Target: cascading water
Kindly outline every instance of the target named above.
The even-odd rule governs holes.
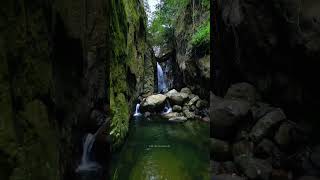
[[[141,114],[139,110],[140,108],[140,104],[138,104],[140,103],[136,104],[136,107],[134,115],[133,114],[134,117],[141,116]]]
[[[96,135],[97,134],[94,134],[88,133],[85,137],[83,145],[83,152],[80,165],[77,167],[76,172],[87,171],[94,171],[100,168],[100,165],[93,161],[91,156],[92,152],[92,147],[95,141]]]
[[[88,180],[94,180],[101,176],[101,171],[102,167],[95,161],[94,160],[92,156],[93,155],[92,148],[97,136],[103,132],[108,125],[106,120],[94,134],[89,133],[85,135],[83,146],[83,151],[80,164],[75,171],[80,175],[81,179]]]
[[[158,91],[159,93],[164,92],[168,91],[167,90],[166,82],[165,81],[165,77],[162,69],[159,63],[157,61],[157,71],[158,87]]]
[[[167,101],[163,111],[162,114],[166,114],[172,112],[172,108],[169,102],[170,101]]]

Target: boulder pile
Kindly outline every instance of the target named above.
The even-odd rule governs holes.
[[[189,120],[197,119],[209,122],[210,118],[209,117],[209,105],[208,101],[202,99],[197,95],[193,94],[189,88],[185,87],[178,92],[175,88],[169,91],[164,94],[154,94],[142,99],[141,106],[141,110],[146,117],[152,114],[160,114],[165,119],[172,122],[183,122]],[[165,113],[164,108],[168,106],[172,107],[171,112]]]
[[[320,170],[320,146],[312,143],[308,142],[308,130],[297,123],[289,120],[281,108],[271,106],[271,105],[261,102],[261,98],[253,86],[247,83],[239,83],[231,86],[228,90],[224,98],[218,97],[211,93],[210,98],[211,135],[210,142],[210,147],[212,179],[231,180],[252,179],[271,180],[310,179],[319,180]]]

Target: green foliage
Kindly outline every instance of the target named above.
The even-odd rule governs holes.
[[[194,46],[199,46],[201,44],[206,43],[210,41],[210,23],[209,21],[204,24],[203,24],[197,28],[195,34],[194,33],[191,40],[191,44]]]
[[[149,33],[152,38],[151,39],[151,44],[156,45],[160,46],[164,44],[169,40],[170,40],[173,35],[174,29],[173,27],[178,16],[185,8],[190,1],[191,0],[161,0],[160,4],[158,4],[157,9],[154,13],[152,18],[152,22],[149,27]]]

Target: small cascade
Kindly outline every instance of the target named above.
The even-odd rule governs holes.
[[[140,103],[136,104],[136,107],[135,112],[133,116],[135,117],[140,116],[142,115],[139,110],[140,108],[140,104],[138,104]]]
[[[164,92],[168,91],[167,90],[167,86],[165,81],[165,77],[162,69],[159,63],[157,61],[157,71],[158,87],[158,91],[159,93]]]
[[[93,145],[95,142],[96,136],[103,131],[107,124],[107,121],[100,126],[100,128],[93,134],[89,133],[85,135],[83,146],[83,151],[80,164],[77,168],[76,171],[77,173],[90,172],[96,172],[100,170],[101,168],[101,167],[98,163],[93,160],[92,155],[92,149]]]
[[[171,113],[172,112],[172,108],[169,102],[170,101],[166,101],[166,104],[162,113],[163,114]]]
[[[95,171],[100,168],[100,165],[94,161],[93,161],[91,156],[92,152],[92,147],[95,141],[95,135],[90,133],[88,133],[85,137],[83,145],[83,152],[80,165],[77,167],[76,172],[87,171]]]

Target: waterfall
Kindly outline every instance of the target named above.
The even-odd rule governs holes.
[[[169,102],[170,101],[167,101],[163,111],[162,114],[166,114],[172,112],[172,108]]]
[[[136,104],[136,107],[135,112],[133,116],[136,117],[137,116],[141,116],[141,113],[139,112],[140,104],[138,104],[140,103]]]
[[[158,91],[159,93],[164,92],[168,91],[167,90],[166,82],[165,81],[165,77],[162,69],[158,62],[157,63],[157,70],[158,86]]]
[[[102,124],[102,126],[93,134],[89,133],[85,135],[83,146],[83,151],[81,159],[80,165],[77,167],[76,172],[89,171],[98,171],[101,167],[99,164],[92,159],[92,148],[95,141],[97,135],[102,132],[105,127],[107,126],[107,122],[106,122]]]

